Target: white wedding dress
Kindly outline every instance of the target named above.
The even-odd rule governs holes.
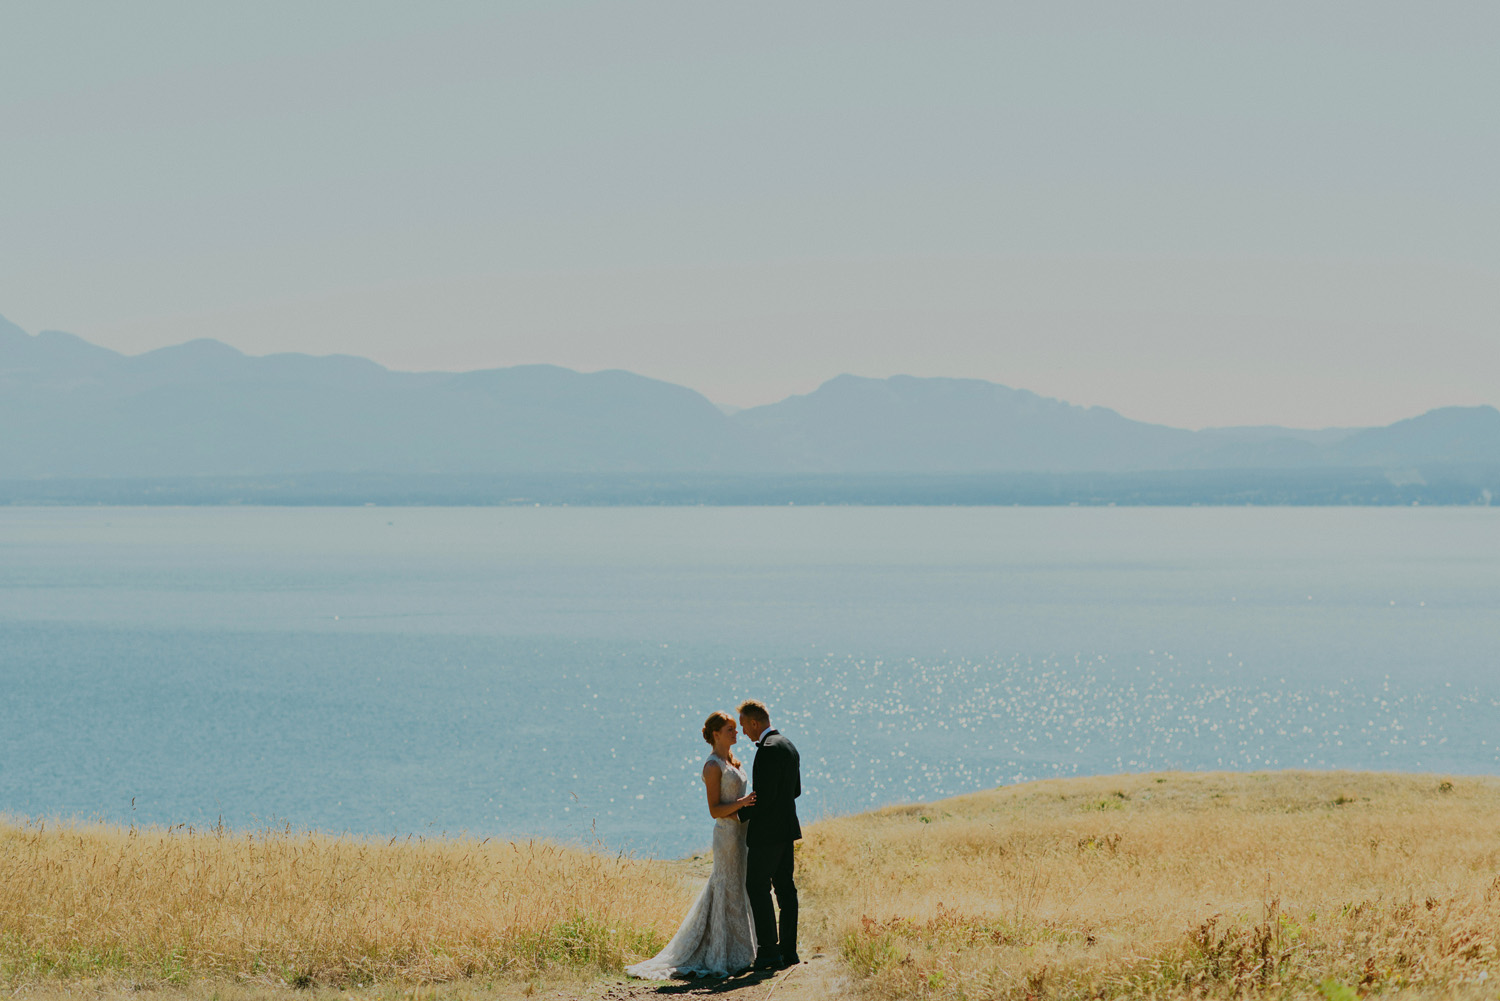
[[[754,963],[756,944],[752,916],[745,887],[747,852],[745,827],[735,814],[716,820],[713,835],[713,868],[708,882],[688,912],[674,937],[656,957],[626,968],[628,975],[644,979],[659,980],[688,976],[725,977],[748,969]],[[721,768],[720,803],[732,802],[744,796],[748,783],[745,771],[712,754],[708,760]]]

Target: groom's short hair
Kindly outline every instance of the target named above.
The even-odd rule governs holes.
[[[765,703],[751,699],[742,702],[738,708],[738,714],[763,722],[769,723],[769,713]]]

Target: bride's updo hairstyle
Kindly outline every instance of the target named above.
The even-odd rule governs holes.
[[[709,715],[703,727],[702,734],[706,743],[713,745],[713,735],[726,724],[734,721],[726,712],[716,711]]]
[[[714,735],[725,726],[734,722],[733,716],[721,711],[715,711],[709,715],[702,729],[702,735],[706,743],[712,746],[714,742]],[[729,760],[731,764],[738,767],[739,763],[731,749]]]

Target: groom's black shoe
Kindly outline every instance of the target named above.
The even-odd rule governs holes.
[[[802,961],[795,954],[788,957],[783,955],[780,964],[780,968],[784,969],[799,965]]]
[[[753,966],[753,970],[779,970],[783,968],[780,953],[762,953],[757,956]]]

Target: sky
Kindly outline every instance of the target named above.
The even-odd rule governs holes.
[[[0,4],[0,313],[28,330],[62,329],[129,354],[209,336],[251,353],[360,354],[397,369],[467,370],[543,361],[588,371],[617,367],[690,386],[719,403],[746,407],[809,391],[836,374],[977,377],[1174,426],[1382,424],[1443,405],[1500,404],[1500,3],[1170,3],[615,2],[88,4],[51,0]]]

